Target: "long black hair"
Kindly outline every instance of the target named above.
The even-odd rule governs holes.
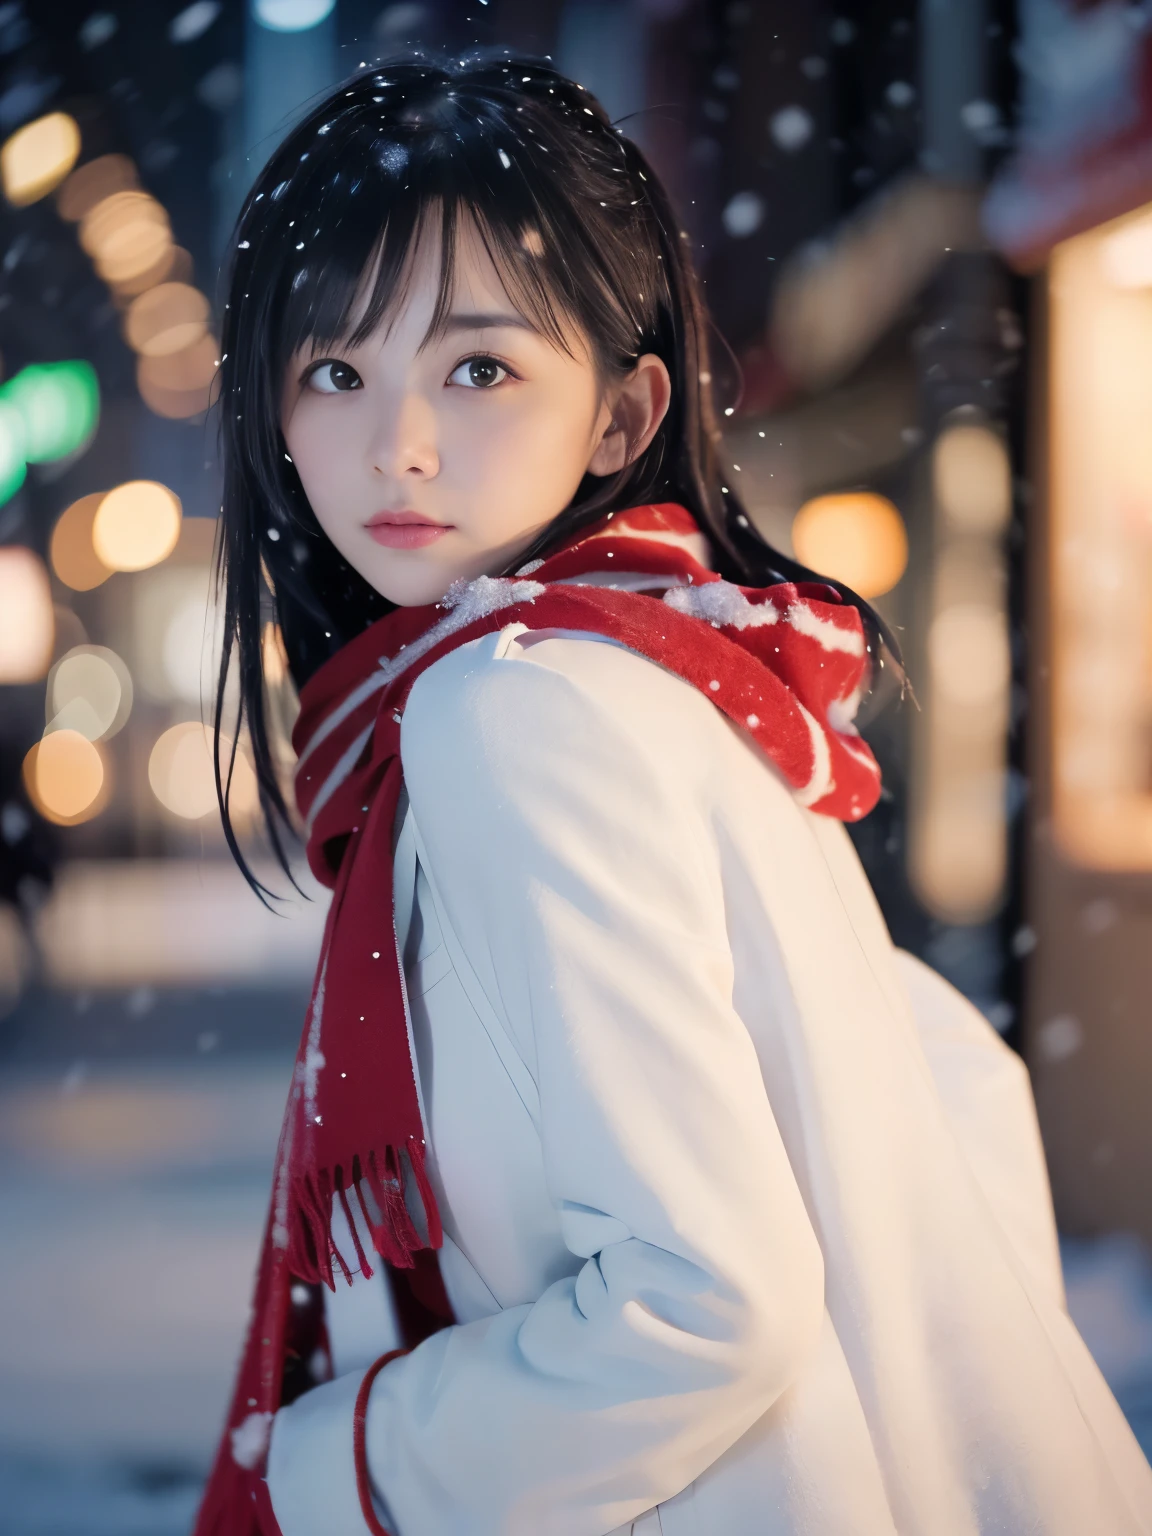
[[[216,766],[225,837],[250,882],[263,893],[238,848],[229,805],[237,738],[246,726],[272,849],[287,870],[284,833],[292,824],[278,776],[263,664],[265,624],[278,622],[292,679],[299,688],[326,658],[391,607],[338,553],[319,527],[287,452],[279,424],[286,364],[300,346],[363,341],[402,299],[409,252],[429,223],[440,235],[441,266],[432,333],[448,314],[461,218],[477,229],[515,304],[559,347],[574,325],[605,379],[622,376],[646,351],[660,356],[672,377],[671,406],[648,448],[614,477],[585,477],[571,503],[514,563],[536,558],[609,510],[654,501],[678,501],[693,513],[711,540],[719,574],[750,586],[777,580],[825,580],[765,543],[722,478],[707,340],[708,322],[686,240],[666,193],[647,161],[591,94],[543,61],[488,55],[436,62],[412,55],[360,71],[315,105],[275,152],[246,199],[237,227],[223,320],[219,396],[224,473],[218,576],[224,597],[224,643],[215,713],[217,741],[222,739],[227,681],[234,667],[239,689],[231,760]],[[868,604],[834,580],[844,599],[861,610],[874,656],[892,638]]]

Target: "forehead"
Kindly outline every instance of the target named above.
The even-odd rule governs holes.
[[[439,301],[450,309],[492,307],[521,315],[513,290],[516,285],[508,281],[471,214],[462,213],[455,224],[447,251],[439,217],[426,218],[409,248],[395,300],[397,311],[433,310]],[[531,324],[525,314],[520,317]]]
[[[539,265],[544,246],[537,229],[528,229],[513,241],[493,236],[468,209],[458,208],[447,222],[439,205],[428,206],[403,252],[389,248],[387,227],[360,279],[341,330],[341,338],[356,346],[372,340],[413,343],[421,350],[466,327],[460,322],[469,318],[513,326],[574,357],[583,357],[589,350],[575,323],[547,291]],[[323,342],[313,337],[310,343],[313,350]]]

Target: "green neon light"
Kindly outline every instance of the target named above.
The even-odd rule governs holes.
[[[22,415],[10,401],[0,397],[0,506],[10,499],[22,485],[26,476],[26,460],[25,456],[26,434]]]
[[[27,366],[0,388],[0,504],[8,500],[23,484],[28,463],[53,462],[82,450],[94,436],[99,418],[99,389],[96,374],[89,364],[79,360]]]

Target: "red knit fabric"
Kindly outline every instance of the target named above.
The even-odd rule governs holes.
[[[254,1494],[281,1391],[294,1281],[326,1283],[372,1269],[351,1215],[354,1200],[377,1253],[398,1271],[416,1272],[429,1317],[446,1311],[417,1255],[442,1243],[439,1215],[425,1169],[425,1145],[407,1030],[402,972],[392,914],[392,837],[402,781],[401,727],[407,695],[422,672],[451,650],[506,626],[596,632],[620,642],[696,686],[759,746],[808,808],[850,822],[864,816],[879,798],[879,769],[851,722],[870,668],[860,616],[823,585],[745,588],[722,581],[704,562],[707,547],[689,512],[666,504],[610,514],[546,560],[525,565],[515,576],[456,583],[442,603],[393,611],[343,648],[305,685],[296,731],[298,806],[308,826],[308,862],[334,893],[282,1131],[249,1334],[224,1435],[194,1536],[276,1536],[275,1526],[257,1518]],[[339,1251],[330,1235],[334,1201],[348,1217],[354,1252]]]

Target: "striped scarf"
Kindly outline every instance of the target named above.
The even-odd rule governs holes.
[[[298,755],[296,791],[311,869],[334,892],[283,1125],[251,1321],[228,1421],[194,1536],[270,1536],[276,1529],[261,1472],[276,1408],[325,1374],[320,1286],[370,1273],[377,1253],[408,1286],[410,1332],[415,1338],[450,1319],[435,1260],[442,1229],[425,1165],[426,1149],[410,1045],[403,977],[393,918],[393,838],[402,785],[402,726],[407,695],[421,674],[447,653],[496,630],[554,629],[607,635],[698,687],[759,748],[810,810],[852,822],[866,815],[880,795],[879,769],[852,722],[870,671],[860,615],[827,586],[786,584],[754,589],[725,582],[708,567],[708,545],[690,514],[680,506],[660,504],[610,514],[544,560],[531,561],[510,577],[457,582],[436,605],[396,609],[339,650],[304,687],[293,741]],[[336,1205],[346,1220],[352,1251],[338,1247],[331,1230]]]

